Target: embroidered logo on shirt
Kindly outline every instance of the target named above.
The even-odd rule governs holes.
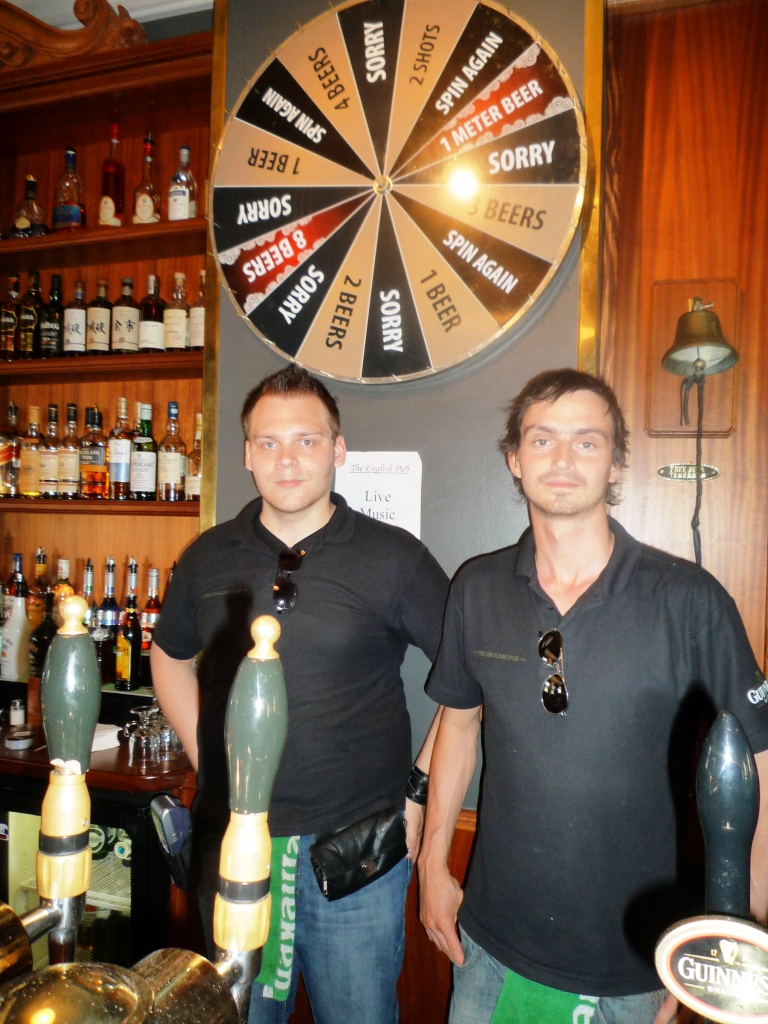
[[[748,700],[755,705],[765,704],[768,703],[768,680],[764,680],[762,684],[758,688],[750,690],[747,693]]]
[[[473,652],[475,655],[483,657],[516,662],[525,662],[526,659],[517,655],[492,652],[478,650]]]

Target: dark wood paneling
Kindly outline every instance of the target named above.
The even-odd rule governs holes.
[[[762,458],[768,421],[766,343],[768,324],[768,188],[768,134],[765,130],[765,96],[768,89],[768,8],[762,0],[731,0],[675,10],[627,15],[615,10],[609,15],[606,137],[611,148],[606,164],[606,260],[604,279],[601,371],[614,385],[632,430],[632,465],[624,485],[625,500],[615,513],[636,537],[692,560],[690,521],[694,500],[693,485],[659,480],[655,470],[664,463],[694,461],[694,440],[683,437],[652,437],[646,432],[652,325],[652,291],[655,281],[735,278],[740,293],[741,321],[733,433],[728,437],[706,437],[702,461],[721,468],[721,478],[705,485],[702,513],[703,562],[736,599],[758,660],[764,658],[768,487]],[[712,387],[706,399],[716,401],[720,388]]]

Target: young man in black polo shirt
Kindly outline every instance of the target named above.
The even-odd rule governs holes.
[[[468,562],[452,583],[440,651],[427,690],[444,708],[431,765],[428,809],[420,861],[422,919],[430,937],[455,964],[450,1024],[650,1024],[670,1021],[676,1007],[660,988],[652,960],[653,945],[664,927],[684,915],[676,899],[678,855],[673,789],[676,759],[691,770],[677,740],[683,704],[699,692],[713,709],[735,712],[755,750],[763,797],[752,857],[752,911],[764,922],[768,903],[768,700],[735,604],[712,575],[688,562],[638,543],[607,513],[628,454],[628,430],[613,393],[604,382],[572,370],[546,372],[530,382],[512,403],[502,452],[528,504],[531,526],[516,546]],[[465,893],[448,871],[447,856],[457,817],[474,769],[482,716],[485,762],[477,839]]]
[[[223,716],[236,669],[251,645],[248,625],[260,613],[280,614],[282,634],[278,644],[288,690],[288,733],[268,815],[272,837],[291,837],[273,875],[289,862],[281,891],[294,897],[282,918],[279,967],[274,977],[253,986],[250,1023],[281,1022],[289,1017],[300,971],[318,1020],[326,1024],[395,1024],[397,1017],[396,987],[404,950],[404,901],[412,864],[419,847],[423,807],[405,798],[411,764],[411,734],[400,669],[408,644],[414,644],[435,660],[449,580],[425,546],[409,533],[352,511],[341,496],[330,493],[334,469],[345,461],[337,405],[324,386],[293,364],[263,381],[248,395],[242,411],[246,464],[261,494],[234,519],[206,532],[182,555],[153,638],[152,671],[158,698],[198,772],[199,795],[195,809],[203,863],[201,909],[209,930],[219,845],[228,818]],[[315,835],[337,831],[393,806],[405,811],[409,857],[364,888],[331,903],[324,900],[307,853]],[[427,772],[437,719],[416,762]],[[294,949],[284,948],[282,936],[296,915]],[[193,658],[202,650],[199,678]]]

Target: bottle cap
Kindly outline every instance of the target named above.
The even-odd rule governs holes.
[[[206,272],[203,268],[200,272],[200,279],[202,283],[205,283],[206,277]]]
[[[120,141],[119,122],[112,122],[110,128],[110,141]]]
[[[48,404],[48,423],[58,423],[58,404]]]
[[[248,653],[249,660],[258,661],[278,660],[279,656],[274,647],[281,634],[281,627],[277,619],[270,615],[261,615],[252,622],[250,630],[251,636],[254,642],[254,646]]]
[[[83,298],[85,293],[85,287],[84,282],[80,281],[76,281],[74,287],[74,293],[75,297]]]
[[[92,425],[92,421],[93,407],[87,407],[85,411],[84,425],[86,429]]]
[[[202,413],[198,411],[195,415],[195,424],[196,428],[201,427],[202,425]]]
[[[97,279],[97,291],[99,294],[103,292],[104,296],[106,296],[108,289],[108,281],[105,279]]]
[[[40,416],[39,406],[29,406],[28,411],[28,420],[29,424],[39,424]]]
[[[154,140],[152,139],[150,134],[144,139],[143,148],[145,158],[147,157],[151,159],[152,157],[154,146]]]
[[[133,279],[128,277],[122,278],[122,286],[124,293],[126,289],[130,289],[132,292],[133,286]]]
[[[26,174],[26,182],[28,189],[31,185],[36,187],[37,182],[35,176],[31,174]]]
[[[68,578],[70,569],[70,561],[67,559],[58,559],[57,566],[57,573],[59,578],[64,579]]]
[[[184,285],[186,281],[186,277],[185,273],[181,272],[175,272],[173,276],[174,277],[174,281],[176,285]]]
[[[67,403],[67,422],[77,422],[77,407],[76,403]]]
[[[119,397],[117,401],[117,411],[118,417],[127,418],[127,411],[128,407],[127,398],[123,397]]]
[[[92,413],[92,426],[97,430],[101,430],[103,423],[103,419],[101,411],[95,406]]]
[[[45,564],[47,560],[44,550],[42,546],[39,546],[36,551],[36,562],[39,564]]]
[[[169,419],[173,419],[177,420],[179,412],[178,403],[174,401],[168,401],[168,415]]]
[[[55,291],[60,292],[62,280],[60,274],[51,274],[51,291]]]
[[[157,588],[159,584],[159,569],[155,568],[150,568],[148,574],[148,578],[149,586],[152,587]]]
[[[141,403],[141,421],[152,421],[152,404],[145,404]]]
[[[188,163],[190,156],[190,150],[188,146],[180,146],[180,157],[182,163]]]
[[[65,163],[68,168],[74,168],[76,163],[76,155],[77,157],[76,149],[72,148],[67,148],[65,151]]]
[[[39,271],[32,269],[28,271],[28,281],[31,287],[34,283],[35,285],[39,284],[40,276]]]
[[[155,288],[159,291],[159,279],[157,275],[153,274],[148,274],[148,291],[150,294],[155,292]]]
[[[20,287],[20,275],[9,275],[7,279],[8,283],[8,290],[12,292],[18,292]]]
[[[20,567],[23,561],[23,555],[20,553],[14,553],[12,556],[12,560],[15,568],[17,564]]]

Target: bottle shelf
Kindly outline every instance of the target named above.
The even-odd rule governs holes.
[[[120,228],[95,228],[72,232],[58,232],[34,238],[10,239],[0,242],[0,273],[26,272],[30,269],[44,270],[160,259],[205,254],[207,223],[205,216],[184,221],[162,221],[156,224],[124,226]]]
[[[98,499],[56,499],[2,498],[0,502],[0,513],[12,512],[66,515],[126,516],[175,517],[195,518],[199,517],[200,503],[191,501],[176,502],[158,501],[142,501]]]
[[[203,379],[203,349],[180,352],[148,353],[71,357],[4,362],[0,362],[0,385],[67,382],[163,380]]]

